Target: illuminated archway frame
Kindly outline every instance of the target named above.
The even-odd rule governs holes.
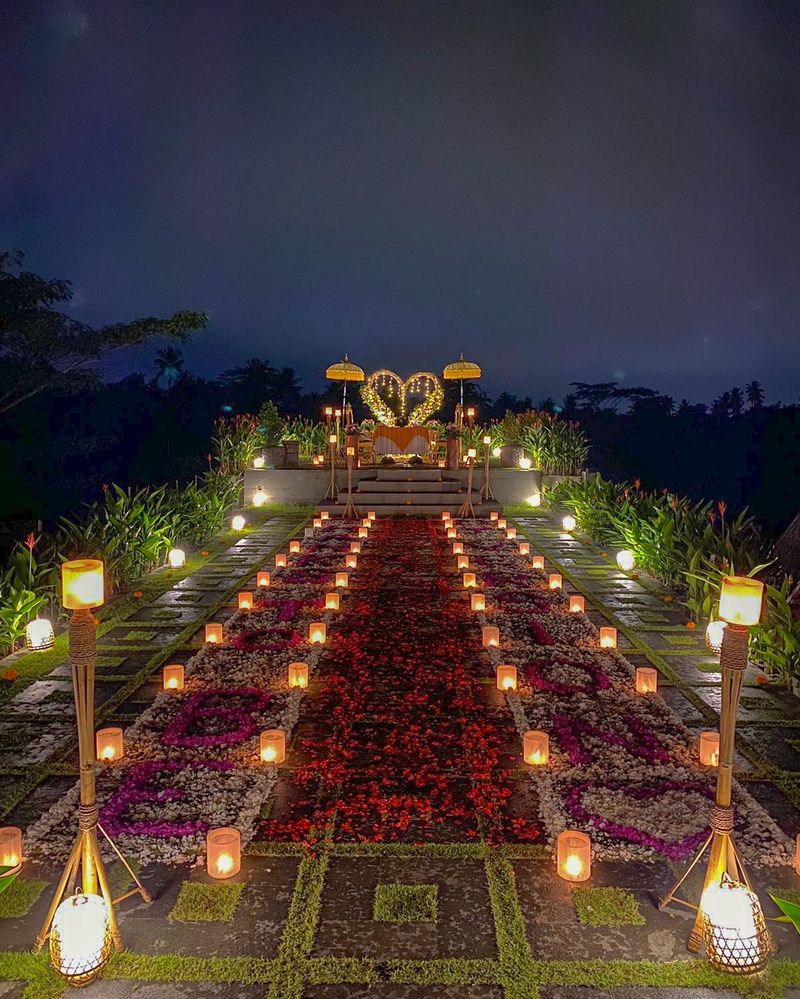
[[[391,369],[379,369],[369,375],[361,388],[362,399],[378,423],[385,426],[395,426],[399,416],[406,417],[409,426],[419,426],[428,421],[441,407],[444,401],[444,389],[439,379],[434,373],[427,371],[415,372],[404,381]],[[381,395],[381,389],[387,389],[390,396],[396,395],[399,399],[399,413],[395,413],[387,404]],[[410,413],[406,414],[407,397],[411,394],[425,393],[423,400],[415,405]]]

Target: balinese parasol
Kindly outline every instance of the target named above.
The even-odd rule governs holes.
[[[477,363],[466,361],[462,352],[458,361],[453,362],[449,364],[444,368],[443,375],[444,380],[460,380],[460,404],[463,410],[464,396],[463,384],[465,380],[476,380],[480,379],[482,374],[481,369]]]
[[[347,353],[345,353],[343,360],[335,363],[327,368],[326,372],[326,376],[330,381],[343,381],[343,393],[342,412],[344,416],[346,404],[347,382],[362,382],[366,379],[363,369],[349,360]]]

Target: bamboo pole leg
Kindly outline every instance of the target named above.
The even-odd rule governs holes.
[[[35,939],[34,946],[35,951],[40,951],[49,934],[50,928],[57,908],[64,894],[65,889],[69,880],[77,870],[77,865],[81,854],[83,837],[80,833],[74,843],[50,905],[39,933]]]

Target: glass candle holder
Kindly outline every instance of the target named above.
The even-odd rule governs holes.
[[[315,529],[321,528],[323,524],[323,521],[321,517],[314,517],[312,520],[312,527]]]
[[[0,866],[10,868],[9,874],[18,873],[21,868],[23,859],[22,848],[22,832],[20,828],[13,826],[0,827]]]
[[[574,594],[569,595],[569,612],[575,614],[585,612],[585,599],[582,595]]]
[[[531,557],[531,565],[532,569],[540,571],[544,571],[545,564],[544,555],[536,554]]]
[[[588,880],[591,873],[591,842],[589,836],[582,832],[573,830],[565,830],[557,837],[557,870],[560,877],[570,882],[577,883]]]
[[[530,553],[530,542],[523,541],[519,542],[518,549],[518,554],[522,557],[527,557]]]
[[[274,562],[276,568],[285,568],[287,565],[287,553],[283,552],[275,553]]]
[[[658,686],[658,673],[656,669],[649,667],[637,667],[635,675],[635,689],[637,693],[642,694],[656,693]]]
[[[498,690],[505,691],[512,691],[517,689],[517,670],[516,666],[508,664],[499,664],[496,669],[496,685]]]
[[[490,511],[489,518],[490,522],[494,522],[498,521],[499,517],[499,511]]]
[[[311,644],[325,644],[326,640],[326,626],[325,622],[312,622],[309,626],[309,640]]]
[[[361,553],[362,545],[360,541],[352,541],[350,544],[350,552],[357,555],[357,554]]]
[[[718,731],[708,730],[700,731],[699,740],[699,749],[700,763],[705,766],[712,767],[716,767],[719,765],[720,743],[720,736]]]
[[[601,649],[617,649],[617,630],[615,627],[607,626],[599,628],[599,644]]]
[[[483,612],[486,608],[486,601],[485,594],[481,592],[473,592],[470,596],[471,606],[471,610],[475,612]]]
[[[502,517],[497,520],[497,529],[500,530],[505,531],[507,527],[507,519]]]
[[[369,532],[368,528],[360,527],[358,530],[358,535],[359,539],[364,540],[368,538]]]
[[[276,765],[285,762],[286,754],[286,744],[285,733],[279,729],[269,729],[261,732],[259,742],[259,755],[262,762]]]
[[[517,534],[517,529],[513,527],[509,527],[506,531],[506,536],[507,540],[516,540]]]
[[[358,558],[357,554],[353,553],[348,553],[345,558],[345,566],[347,570],[351,569],[356,570],[358,562]]]
[[[500,641],[499,630],[498,626],[486,625],[482,627],[482,645],[487,648],[494,647],[499,647]]]
[[[223,627],[221,623],[207,623],[204,627],[204,639],[207,644],[221,644],[223,640]]]
[[[347,571],[338,571],[335,576],[335,586],[338,588],[347,589],[349,582],[349,577]]]
[[[115,762],[122,758],[124,754],[123,737],[123,730],[119,727],[109,727],[101,729],[96,732],[96,758],[101,761],[108,762]]]
[[[251,610],[253,607],[254,594],[249,591],[242,591],[238,593],[238,610]]]
[[[173,692],[184,690],[184,666],[181,664],[164,665],[162,676],[162,682],[164,691]]]
[[[300,554],[301,550],[301,541],[298,539],[294,539],[289,541],[289,554],[292,555]]]
[[[293,662],[288,665],[288,683],[290,688],[299,688],[303,689],[308,686],[309,678],[309,666],[304,662]]]
[[[529,730],[524,733],[523,740],[523,758],[526,764],[533,766],[543,766],[549,764],[549,737],[547,733],[537,730]]]
[[[562,575],[557,573],[551,573],[548,577],[548,585],[550,590],[558,590],[562,589],[563,583]]]
[[[469,557],[464,554],[457,556],[457,570],[464,570],[469,568]]]
[[[325,610],[338,611],[340,607],[340,595],[338,591],[330,591],[326,593],[325,600]]]
[[[270,572],[261,570],[257,574],[257,586],[260,588],[266,588],[270,586]]]
[[[207,863],[207,873],[211,878],[220,880],[232,877],[239,873],[241,865],[241,841],[239,831],[232,827],[222,827],[208,830],[206,841]]]
[[[464,543],[460,541],[454,541],[452,544],[453,555],[456,556],[464,554]]]
[[[475,588],[477,584],[477,580],[475,572],[464,572],[462,578],[463,588],[467,589],[471,588]]]

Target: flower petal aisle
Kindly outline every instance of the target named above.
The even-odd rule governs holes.
[[[571,613],[562,590],[550,590],[546,573],[532,568],[531,558],[518,555],[518,543],[484,520],[459,525],[465,546],[486,596],[486,612],[478,615],[476,625],[491,624],[500,628],[500,647],[489,651],[494,662],[516,665],[519,679],[517,693],[507,695],[521,734],[528,729],[544,730],[550,736],[550,764],[530,770],[539,797],[542,820],[551,842],[564,828],[577,828],[590,834],[599,856],[641,860],[661,856],[678,862],[689,858],[706,838],[714,796],[715,771],[700,765],[695,738],[659,695],[635,693],[634,669],[618,651],[599,649],[597,630],[584,613]],[[752,863],[790,864],[792,845],[770,817],[739,784],[734,785],[738,844]]]
[[[520,761],[513,717],[504,704],[494,706],[484,652],[473,643],[468,601],[453,588],[455,562],[438,524],[413,518],[376,523],[319,666],[320,695],[306,703],[297,744],[291,803],[261,825],[260,838],[294,840],[332,825],[335,841],[467,842],[481,836],[495,842],[510,838],[532,842],[542,837],[535,806],[524,815],[513,815],[514,771]]]

